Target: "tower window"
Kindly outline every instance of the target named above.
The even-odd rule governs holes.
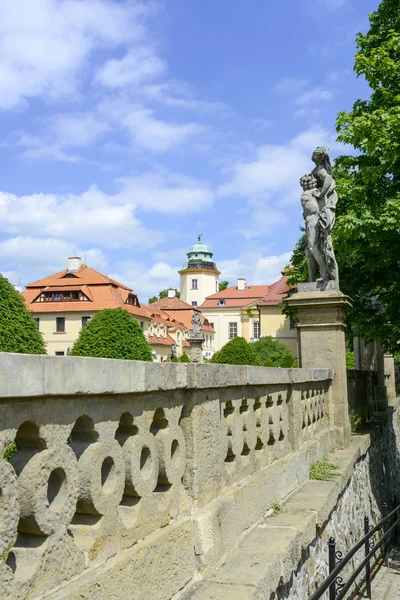
[[[198,288],[198,280],[196,279],[192,279],[192,288],[190,289],[195,290],[199,289]]]
[[[192,301],[192,306],[196,307],[198,305],[197,301]]]

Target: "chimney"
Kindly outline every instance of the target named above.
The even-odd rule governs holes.
[[[168,298],[172,298],[176,297],[176,290],[174,289],[168,289]]]
[[[240,292],[241,291],[245,290],[246,286],[246,279],[244,278],[238,278],[237,283],[237,288]]]
[[[69,258],[68,259],[68,271],[70,272],[74,272],[79,271],[80,268],[82,263],[80,257],[71,257]]]

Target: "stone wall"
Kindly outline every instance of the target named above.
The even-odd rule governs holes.
[[[388,419],[384,427],[374,433],[371,440],[369,436],[355,436],[352,441],[355,449],[359,438],[360,454],[353,463],[346,485],[339,495],[335,506],[319,530],[319,534],[303,552],[303,557],[298,567],[291,575],[290,579],[278,587],[277,591],[272,595],[270,600],[303,600],[311,596],[328,574],[328,541],[331,536],[336,540],[336,549],[344,555],[364,536],[364,517],[367,516],[371,525],[375,525],[394,508],[395,498],[400,499],[400,458],[399,454],[400,442],[400,404],[396,402],[390,408]],[[361,547],[342,574],[345,583],[348,576],[360,563],[364,557],[364,548]],[[323,597],[328,599],[328,591]],[[348,597],[352,597],[350,591]]]
[[[219,565],[244,536],[271,508],[301,486],[308,478],[310,464],[325,454],[336,443],[331,392],[332,371],[325,369],[273,369],[219,365],[164,364],[67,357],[62,358],[0,354],[0,457],[15,440],[17,451],[8,461],[0,458],[0,585],[2,600],[39,598],[108,600],[131,596],[138,600],[166,600]]]

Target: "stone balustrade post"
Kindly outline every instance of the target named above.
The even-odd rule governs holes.
[[[350,429],[348,409],[345,336],[344,331],[346,309],[351,306],[350,299],[338,290],[329,290],[325,291],[300,291],[286,300],[287,304],[295,314],[297,323],[299,368],[333,368],[334,376],[330,392],[330,404],[329,415],[331,426],[336,434],[336,445],[340,447],[346,447],[350,439]]]

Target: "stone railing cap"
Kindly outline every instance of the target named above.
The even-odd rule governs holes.
[[[193,364],[159,363],[80,357],[55,357],[49,356],[0,353],[0,398],[16,398],[20,397],[123,394],[180,389],[205,389],[249,385],[285,384],[329,380],[333,378],[333,369],[291,369],[209,364]]]

